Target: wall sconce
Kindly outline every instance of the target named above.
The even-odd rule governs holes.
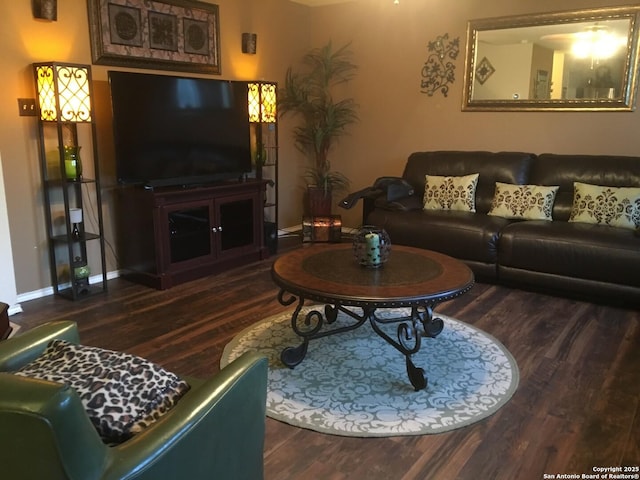
[[[39,103],[41,120],[46,121],[77,122],[91,122],[90,79],[90,69],[89,65],[64,64],[50,62],[42,64],[34,64],[36,81],[36,85]]]
[[[33,14],[34,18],[55,21],[57,20],[57,0],[32,0]]]
[[[253,33],[242,33],[242,53],[249,54],[256,54],[257,48],[257,34]]]
[[[277,102],[276,95],[276,84],[268,82],[252,82],[248,84],[248,95],[249,121],[252,123],[275,123],[277,114],[276,107]]]

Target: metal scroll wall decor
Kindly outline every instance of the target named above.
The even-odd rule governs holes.
[[[449,35],[445,34],[429,42],[427,48],[429,55],[422,69],[421,92],[431,96],[439,90],[445,97],[448,96],[449,87],[455,80],[455,66],[453,62],[458,56],[460,47],[460,41],[459,36],[449,41]]]

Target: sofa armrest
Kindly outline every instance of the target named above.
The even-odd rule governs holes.
[[[14,337],[0,342],[0,371],[16,371],[39,356],[44,351],[51,340],[60,339],[68,341],[72,343],[79,343],[79,336],[76,323],[71,321],[54,321],[36,327]]]
[[[422,199],[412,195],[394,200],[395,201],[387,201],[383,198],[376,199],[375,203],[375,207],[384,209],[388,210],[403,211],[422,210],[423,206]]]
[[[422,199],[414,195],[409,196],[397,199],[393,201],[387,201],[386,195],[383,193],[376,196],[366,197],[364,199],[362,223],[367,224],[367,218],[372,211],[377,208],[387,210],[403,211],[422,210],[423,206]]]
[[[207,478],[260,479],[263,475],[263,456],[265,425],[267,374],[268,363],[266,358],[256,353],[245,353],[210,379],[199,384],[194,383],[191,389],[168,414],[128,441],[111,449],[111,457],[103,479],[152,479],[156,480],[182,478],[198,479]]]

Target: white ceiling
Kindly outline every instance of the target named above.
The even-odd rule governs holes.
[[[295,3],[306,5],[311,7],[328,5],[333,4],[352,2],[358,0],[289,0]]]

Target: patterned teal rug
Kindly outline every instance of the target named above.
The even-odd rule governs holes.
[[[444,321],[444,330],[435,338],[423,338],[422,349],[412,357],[415,365],[425,370],[429,383],[425,390],[415,391],[408,379],[403,355],[375,334],[368,323],[355,330],[311,341],[305,359],[292,370],[281,363],[280,354],[283,348],[301,343],[290,324],[291,311],[265,319],[241,332],[225,348],[221,361],[221,368],[248,350],[257,350],[267,355],[269,360],[267,416],[283,422],[324,433],[344,436],[369,437],[434,434],[464,427],[491,416],[510,399],[518,385],[519,373],[516,361],[504,346],[490,335],[468,324],[442,315],[435,315]],[[334,328],[344,322],[346,315],[340,313],[337,322],[324,328]],[[399,316],[400,309],[390,309],[379,315]],[[394,338],[396,326],[390,325],[389,334]]]

